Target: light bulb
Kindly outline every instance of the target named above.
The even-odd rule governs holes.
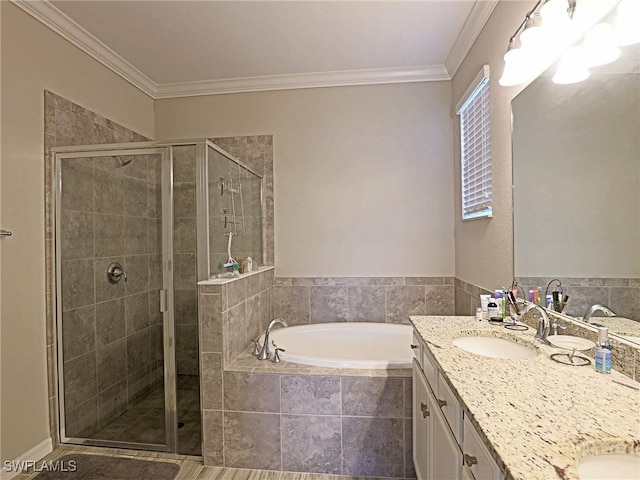
[[[620,49],[615,45],[614,38],[613,27],[607,23],[601,23],[596,25],[586,34],[583,42],[583,46],[586,51],[585,58],[585,64],[590,67],[603,65],[611,62],[617,59],[621,53]]]
[[[540,15],[541,15],[544,27],[552,27],[557,28],[566,26],[571,20],[568,11],[568,4],[567,0],[549,0],[544,4],[540,10]]]
[[[631,45],[636,43],[640,43],[640,2],[636,0],[624,0],[618,5],[616,18],[613,29],[614,43],[619,46]]]
[[[557,70],[552,79],[555,84],[567,84],[576,83],[587,79],[591,75],[585,64],[585,51],[580,47],[572,47],[564,54],[558,63]]]
[[[532,47],[537,46],[544,37],[544,33],[542,27],[542,19],[539,13],[534,13],[526,21],[524,29],[520,35],[520,40],[523,46]]]

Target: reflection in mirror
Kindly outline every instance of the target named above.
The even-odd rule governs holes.
[[[608,325],[611,331],[640,340],[640,45],[623,47],[621,57],[614,63],[591,69],[591,77],[583,82],[565,85],[553,84],[554,65],[513,99],[514,259],[514,271],[520,285],[527,289],[544,287],[553,278],[559,278],[569,299],[565,313],[582,319],[592,303],[609,306],[620,318],[593,317],[590,321]]]

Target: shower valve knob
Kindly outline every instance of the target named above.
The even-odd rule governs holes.
[[[108,281],[112,284],[117,284],[122,278],[127,283],[127,274],[123,269],[120,263],[114,262],[107,267],[106,274]]]

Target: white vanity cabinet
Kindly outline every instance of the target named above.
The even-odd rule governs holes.
[[[432,429],[431,425],[432,421],[431,413],[433,407],[429,397],[430,392],[425,378],[421,371],[418,363],[415,359],[412,373],[413,417],[413,460],[416,473],[418,479],[428,479],[433,478],[431,471],[431,437]]]
[[[415,331],[414,334],[414,356],[412,377],[413,389],[413,460],[418,480],[501,480],[501,473],[470,421],[466,418],[456,397],[438,369],[427,348]]]

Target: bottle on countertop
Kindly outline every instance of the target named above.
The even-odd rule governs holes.
[[[487,306],[488,308],[488,315],[490,321],[491,319],[499,316],[499,311],[497,303],[495,298],[491,297]]]
[[[611,362],[612,356],[611,347],[608,343],[608,327],[598,327],[598,340],[595,352],[595,370],[601,373],[611,373]]]

